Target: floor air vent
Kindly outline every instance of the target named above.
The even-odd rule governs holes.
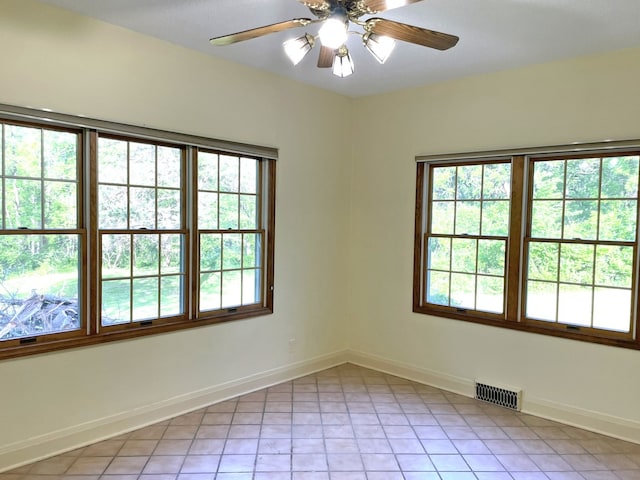
[[[510,388],[492,385],[476,381],[475,386],[475,398],[489,403],[514,410],[521,411],[521,397],[522,391],[517,389]]]

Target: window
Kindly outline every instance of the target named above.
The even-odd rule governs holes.
[[[74,336],[80,334],[86,320],[86,307],[82,301],[82,281],[87,276],[81,259],[85,252],[86,231],[82,227],[82,211],[79,197],[81,190],[81,168],[79,148],[82,140],[81,133],[71,130],[43,128],[20,123],[1,123],[0,127],[1,139],[1,173],[2,223],[0,233],[0,339],[7,341],[34,337],[39,335]]]
[[[636,333],[638,298],[637,286],[638,256],[638,194],[640,151],[610,147],[606,150],[592,150],[581,153],[537,153],[517,152],[508,156],[501,152],[494,159],[487,155],[480,159],[429,158],[418,162],[414,275],[414,311],[498,326],[636,348],[640,348]]]
[[[227,143],[223,142],[108,123],[108,131],[102,131],[103,122],[81,126],[69,125],[78,118],[57,115],[65,121],[41,123],[23,120],[12,113],[0,121],[0,358],[107,341],[271,313],[273,309],[273,278],[275,179],[275,151],[265,148],[230,144],[232,150],[219,149]]]
[[[207,151],[198,151],[198,233],[200,257],[198,298],[199,302],[198,313],[202,315],[209,311],[259,305],[263,295],[261,287],[262,269],[262,249],[265,239],[261,214],[261,180],[258,160],[250,158]]]

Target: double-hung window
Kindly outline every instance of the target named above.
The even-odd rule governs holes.
[[[38,112],[3,105],[9,110],[0,116],[0,358],[103,342],[271,313],[273,308],[275,185],[275,149],[265,148],[55,114],[39,121]]]
[[[574,147],[558,152],[536,149],[473,156],[418,157],[414,270],[414,311],[498,326],[636,348],[640,348],[636,331],[638,318],[638,196],[640,149],[631,148],[626,145],[589,146],[576,153]]]

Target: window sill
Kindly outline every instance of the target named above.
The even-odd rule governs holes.
[[[135,339],[143,339],[152,335],[173,332],[238,320],[273,314],[273,308],[260,306],[255,308],[239,310],[235,312],[212,312],[206,317],[184,321],[143,326],[138,325],[132,326],[124,330],[108,331],[98,334],[69,338],[51,338],[45,335],[36,337],[36,341],[28,345],[17,343],[13,345],[4,347],[0,343],[0,360],[15,358],[96,345],[116,341]]]
[[[636,340],[625,338],[621,338],[620,334],[613,331],[609,337],[605,331],[600,335],[594,335],[592,331],[568,330],[555,324],[547,326],[541,325],[538,323],[533,324],[478,316],[471,313],[463,313],[451,311],[447,311],[430,307],[417,305],[413,307],[413,312],[416,313],[479,324],[488,326],[544,335],[591,343],[630,349],[640,350],[640,343]]]

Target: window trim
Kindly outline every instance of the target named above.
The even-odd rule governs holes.
[[[628,153],[632,149],[637,156],[640,146],[640,140],[614,141],[516,149],[417,156],[414,233],[413,286],[413,312],[491,326],[612,346],[640,350],[640,300],[635,302],[635,322],[631,322],[631,336],[617,332],[586,328],[575,331],[550,323],[525,320],[523,313],[519,313],[523,306],[522,291],[524,252],[527,229],[526,221],[529,203],[521,188],[514,188],[518,183],[529,188],[531,180],[527,167],[530,158],[570,158],[573,154],[577,157],[592,154],[605,156]],[[469,163],[476,163],[507,158],[512,160],[511,216],[516,214],[516,218],[511,218],[507,250],[506,297],[506,311],[503,318],[497,319],[488,314],[480,316],[471,312],[459,312],[447,307],[440,308],[422,301],[424,289],[427,247],[425,243],[427,212],[429,208],[428,172],[429,164],[435,163],[439,165]],[[640,281],[640,274],[636,268],[638,262],[634,258],[634,278],[632,289],[636,297],[640,296],[637,285]],[[640,237],[636,241],[640,248]],[[517,288],[508,287],[515,283]]]
[[[0,121],[45,129],[72,131],[78,134],[78,226],[72,231],[77,233],[82,250],[80,265],[81,277],[79,294],[82,300],[81,326],[78,330],[34,336],[35,341],[21,343],[22,338],[0,341],[0,360],[147,336],[267,315],[273,313],[274,288],[276,171],[277,149],[208,138],[74,116],[0,104]],[[191,260],[186,257],[185,314],[155,321],[150,325],[145,322],[135,322],[117,330],[100,326],[99,277],[98,238],[100,234],[97,224],[97,199],[98,185],[96,156],[98,135],[183,147],[184,182],[187,186],[182,193],[184,209],[183,217],[191,207],[191,168],[189,164],[195,156],[193,152],[199,148],[216,151],[225,154],[255,158],[259,161],[262,191],[260,213],[265,239],[263,246],[263,297],[260,303],[235,309],[222,309],[199,316],[194,314],[193,276],[196,272],[190,268],[196,257],[194,238],[197,228],[195,222],[185,224],[185,240],[191,252]],[[9,234],[24,233],[20,229]]]

